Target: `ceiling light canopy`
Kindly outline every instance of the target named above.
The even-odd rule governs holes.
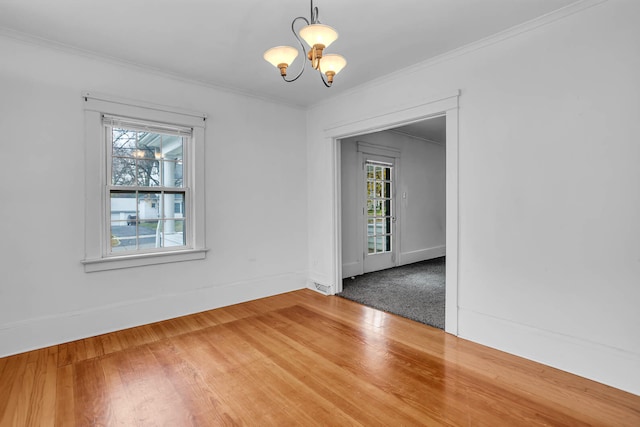
[[[319,71],[323,83],[328,87],[332,85],[334,76],[340,72],[346,65],[346,59],[339,54],[323,54],[324,50],[332,44],[338,37],[336,30],[329,26],[320,23],[318,17],[318,8],[313,6],[313,0],[311,0],[311,16],[309,21],[303,17],[297,17],[292,21],[291,28],[301,47],[304,55],[309,59],[312,68]],[[287,82],[292,82],[298,79],[304,71],[306,65],[306,61],[297,75],[291,79],[287,79],[287,69],[298,55],[298,49],[288,46],[279,46],[267,50],[264,54],[264,59],[280,70],[282,78]],[[299,19],[308,24],[296,32],[295,25]],[[309,47],[309,52],[305,47],[303,40]]]

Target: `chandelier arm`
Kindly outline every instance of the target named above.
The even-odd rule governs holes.
[[[311,14],[310,16],[311,20],[311,24],[318,24],[320,23],[319,18],[319,14],[318,7],[314,7],[313,4],[313,0],[310,1],[311,5]]]
[[[321,79],[324,84],[327,88],[331,87],[332,84],[327,82],[324,77],[324,75],[319,69],[318,71],[321,77]]]
[[[296,21],[300,19],[304,21],[309,25],[309,21],[303,17],[297,17],[292,21],[291,28],[294,35],[300,44],[303,51],[303,55],[302,62],[303,60],[303,65],[299,73],[295,77],[291,79],[287,79],[286,76],[282,76],[283,80],[287,82],[292,82],[298,79],[303,73],[306,66],[306,59],[307,53],[303,41],[300,37],[295,30],[294,26]]]

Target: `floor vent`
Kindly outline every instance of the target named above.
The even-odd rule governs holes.
[[[323,294],[328,295],[332,294],[331,290],[331,286],[324,285],[316,282],[314,282],[315,288],[318,291]]]

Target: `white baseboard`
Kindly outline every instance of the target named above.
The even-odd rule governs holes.
[[[285,274],[203,288],[180,294],[165,294],[150,298],[110,305],[53,316],[48,316],[0,325],[0,357],[6,356],[124,329],[252,300],[305,288],[307,272],[292,272]]]
[[[399,257],[399,265],[404,265],[413,263],[445,256],[446,250],[446,246],[444,245],[439,246],[407,252],[402,252]]]
[[[346,278],[356,276],[363,274],[363,267],[362,262],[352,262],[350,263],[344,263],[342,266],[342,279]]]
[[[562,370],[635,394],[640,396],[640,355],[578,338],[530,327],[469,310],[459,308],[459,337]]]

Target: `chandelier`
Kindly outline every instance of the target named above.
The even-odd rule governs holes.
[[[346,65],[346,61],[343,56],[336,54],[322,54],[325,49],[338,38],[338,34],[332,27],[320,23],[319,18],[318,8],[313,6],[313,0],[311,0],[311,15],[309,21],[304,17],[297,17],[292,21],[291,29],[301,46],[303,53],[309,60],[312,68],[318,71],[325,86],[330,87],[333,82],[334,76],[340,72]],[[305,60],[297,76],[287,80],[287,69],[298,55],[298,50],[290,46],[276,46],[264,52],[264,59],[279,69],[283,80],[287,82],[292,82],[298,79],[303,73],[307,64]],[[298,20],[303,21],[307,24],[296,33],[295,25]],[[303,41],[309,46],[308,52]]]

